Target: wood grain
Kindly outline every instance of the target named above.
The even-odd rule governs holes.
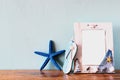
[[[117,70],[116,73],[112,74],[81,74],[83,73],[79,74],[73,74],[65,75],[62,71],[54,70],[45,70],[40,72],[39,70],[0,70],[0,80],[120,80],[120,70]]]

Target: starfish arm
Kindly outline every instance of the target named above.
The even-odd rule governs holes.
[[[65,50],[60,50],[62,51],[58,51],[51,55],[54,56],[61,54],[65,52]]]
[[[57,69],[62,70],[55,60],[52,58],[51,57],[51,62],[55,65]]]
[[[45,66],[46,66],[50,59],[51,58],[47,58],[41,67],[40,70],[43,70]]]
[[[53,51],[54,45],[52,40],[50,40],[49,45],[49,53],[53,53]]]
[[[43,55],[41,56],[47,57],[50,55],[43,52],[34,51],[36,52],[33,52],[39,55]]]

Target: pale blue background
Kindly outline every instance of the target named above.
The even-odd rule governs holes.
[[[113,24],[114,43],[115,57],[115,67],[116,69],[120,69],[120,34],[120,4],[120,0],[0,0],[0,69],[39,69],[45,59],[46,58],[44,58],[33,53],[35,50],[39,50],[44,52],[48,52],[48,43],[50,39],[54,40],[56,45],[57,50],[61,50],[66,48],[69,40],[70,40],[72,35],[73,35],[73,26],[74,22],[112,22]],[[62,64],[62,63],[64,59],[64,54],[58,57],[58,61]],[[50,63],[49,63],[46,68],[47,69],[57,69]]]

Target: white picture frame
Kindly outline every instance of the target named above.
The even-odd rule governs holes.
[[[79,71],[81,73],[98,73],[96,72],[105,73],[113,73],[114,71],[114,61],[113,56],[114,58],[113,40],[112,23],[75,23],[74,26],[74,35],[75,43],[77,44],[78,48],[78,50],[74,60],[74,64],[75,64],[74,68],[74,72],[78,72]],[[97,70],[99,69],[101,65],[100,65],[103,61],[105,57],[106,53],[110,50],[112,54],[112,58],[111,62],[112,66],[109,66],[111,67],[105,70],[107,71],[103,70],[102,71],[103,67],[102,67],[100,71]],[[76,61],[77,59],[77,63]]]

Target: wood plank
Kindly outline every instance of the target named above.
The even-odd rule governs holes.
[[[40,72],[39,70],[0,70],[0,80],[120,80],[120,70],[117,70],[116,73],[110,74],[82,74],[84,73],[77,74],[73,74],[65,75],[62,71],[54,70],[44,70]]]

